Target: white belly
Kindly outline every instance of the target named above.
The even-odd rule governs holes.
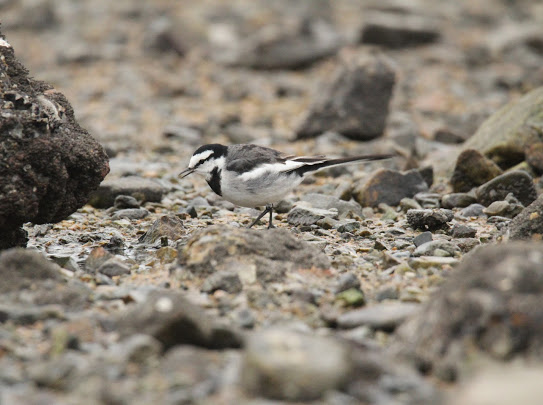
[[[288,174],[288,175],[269,172],[262,173],[258,178],[254,178],[242,180],[237,174],[231,175],[225,174],[223,170],[221,181],[221,189],[223,198],[237,205],[254,208],[260,206],[264,206],[268,204],[274,204],[280,201],[296,187],[300,184],[303,178],[296,174]]]

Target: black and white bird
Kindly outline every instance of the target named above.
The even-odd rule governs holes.
[[[264,211],[250,224],[249,228],[256,224],[265,214],[269,213],[269,228],[273,227],[272,222],[273,205],[277,203],[300,184],[306,175],[330,167],[363,161],[383,160],[394,156],[389,154],[379,154],[347,157],[341,158],[329,158],[322,156],[297,156],[287,155],[273,149],[251,144],[242,144],[227,146],[219,144],[208,144],[200,147],[196,150],[190,160],[188,167],[178,175],[182,178],[192,173],[196,173],[203,176],[213,191],[226,200],[240,206],[255,208],[265,206]]]

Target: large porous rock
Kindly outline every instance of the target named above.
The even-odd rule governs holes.
[[[32,222],[37,224],[57,222],[65,218],[87,202],[90,192],[96,188],[109,171],[108,159],[104,150],[75,120],[73,109],[65,97],[47,84],[30,78],[26,69],[16,60],[13,49],[0,35],[0,144],[0,220],[0,249],[25,243],[25,236],[19,227],[26,222]]]
[[[378,137],[383,133],[389,109],[389,104],[395,82],[395,72],[390,61],[385,57],[368,54],[356,59],[348,60],[339,68],[328,87],[321,91],[322,97],[318,98],[297,130],[297,139],[313,137],[328,131],[333,131],[353,139],[364,141]]]
[[[74,280],[66,281],[58,265],[50,261],[42,254],[36,251],[22,248],[14,248],[3,251],[0,256],[0,305],[8,304],[12,313],[35,313],[36,307],[50,305],[59,305],[69,310],[80,309],[86,306],[90,299],[90,290],[83,284]],[[4,306],[3,313],[7,312]]]
[[[155,338],[167,349],[179,344],[187,344],[215,349],[231,347],[240,347],[242,343],[242,335],[232,327],[206,315],[203,309],[192,303],[179,292],[166,290],[158,290],[150,293],[146,299],[118,316],[114,320],[114,324],[121,335],[125,337],[141,333],[149,335]]]
[[[478,249],[461,263],[452,276],[415,316],[403,323],[397,331],[396,339],[393,345],[393,350],[414,362],[421,370],[432,373],[442,379],[453,380],[459,376],[468,357],[472,358],[481,352],[500,361],[520,357],[541,361],[543,356],[543,264],[543,247],[540,243],[522,242],[514,242],[506,244],[486,246]]]
[[[193,273],[206,276],[221,270],[227,270],[237,272],[242,280],[255,279],[261,282],[281,279],[286,272],[298,269],[308,269],[312,268],[325,269],[329,268],[330,264],[329,260],[325,254],[314,246],[295,238],[290,232],[281,229],[259,230],[240,228],[234,228],[218,226],[211,226],[196,234],[180,249],[179,258],[179,265]]]
[[[510,239],[532,239],[540,241],[543,240],[543,194],[542,194],[511,221],[509,226]]]
[[[543,87],[539,87],[525,95],[521,98],[506,105],[495,113],[483,123],[477,131],[465,144],[465,149],[475,149],[479,151],[503,168],[509,168],[524,160],[526,148],[535,143],[543,141]]]

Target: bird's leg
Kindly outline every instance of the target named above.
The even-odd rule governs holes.
[[[272,223],[273,216],[272,218],[273,210],[273,204],[268,204],[266,208],[269,208],[269,222],[268,229],[275,228],[275,227]]]
[[[270,216],[273,208],[272,204],[268,204],[262,213],[258,214],[260,215],[247,227],[249,228],[253,227],[260,219],[266,215],[266,213],[270,212]]]

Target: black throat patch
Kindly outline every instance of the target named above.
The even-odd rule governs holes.
[[[220,186],[221,178],[221,170],[219,170],[217,166],[211,172],[211,176],[209,180],[207,180],[207,182],[211,188],[217,195],[222,196],[221,185]]]

